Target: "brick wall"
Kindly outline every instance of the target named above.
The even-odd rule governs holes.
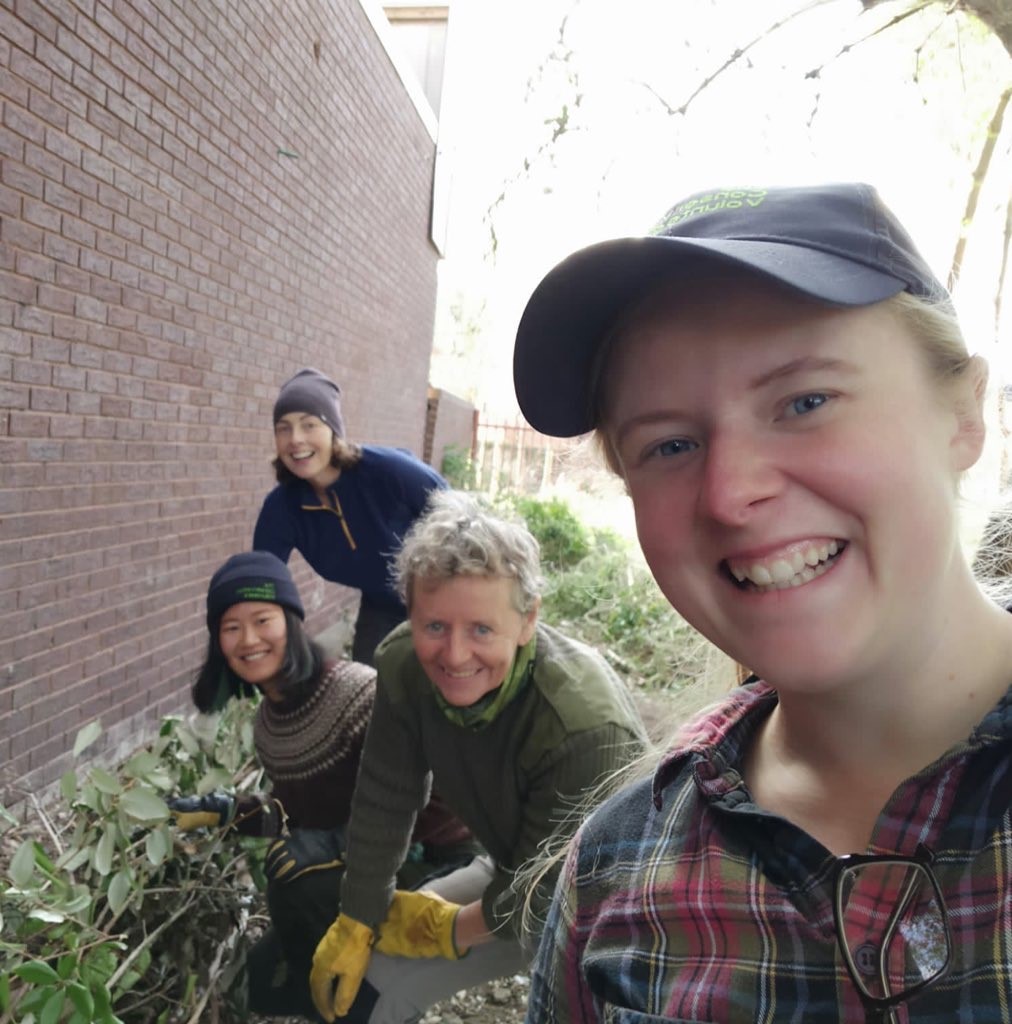
[[[105,755],[138,742],[145,727],[188,702],[188,685],[204,651],[203,600],[209,574],[228,554],[248,547],[258,505],[272,484],[270,411],[279,382],[302,365],[315,365],[341,382],[350,438],[422,449],[437,257],[427,235],[434,141],[398,77],[360,0],[157,0],[19,0],[0,9],[0,579],[0,801],[58,778],[79,727],[98,716],[107,730]],[[295,565],[314,632],[332,623],[350,595],[317,579],[297,558]]]
[[[446,449],[452,446],[467,453],[473,452],[477,419],[477,411],[472,404],[444,390],[430,387],[428,391],[428,404],[424,445],[424,458],[437,468],[441,468]]]

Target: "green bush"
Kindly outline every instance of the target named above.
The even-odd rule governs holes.
[[[180,718],[166,718],[154,743],[130,757],[117,774],[96,766],[81,774],[66,772],[60,787],[67,808],[39,821],[23,826],[0,807],[5,846],[17,844],[0,884],[0,1022],[15,1020],[23,1024],[168,1022],[201,1019],[216,980],[227,976],[229,950],[235,951],[244,939],[250,904],[256,892],[250,878],[262,878],[260,841],[204,834],[179,835],[172,827],[165,798],[175,793],[198,793],[260,782],[252,761],[252,701],[232,701],[210,736],[202,737]],[[101,733],[95,723],[79,733],[74,754],[81,754]],[[213,1008],[218,1021],[236,1019],[222,1001]]]
[[[514,497],[508,501],[517,513],[522,517],[540,545],[542,562],[545,569],[566,569],[575,566],[591,552],[592,540],[590,532],[576,516],[565,502],[557,498],[543,500],[527,497]]]
[[[475,467],[469,450],[462,446],[451,444],[445,447],[440,471],[452,488],[460,490],[472,490],[475,485]]]
[[[612,531],[588,529],[565,502],[558,498],[543,500],[527,497],[511,497],[501,502],[520,515],[540,543],[546,584],[542,610],[544,620],[596,648],[635,686],[655,690],[676,690],[699,675],[706,646],[669,605],[631,544]]]

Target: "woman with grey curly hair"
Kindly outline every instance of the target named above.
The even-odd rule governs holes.
[[[317,948],[310,982],[317,1009],[328,1022],[336,1016],[379,1024],[402,1024],[419,1019],[427,1007],[459,990],[526,968],[528,952],[520,940],[526,893],[513,886],[515,874],[551,836],[564,832],[585,792],[641,752],[645,733],[625,687],[599,654],[538,621],[542,581],[538,543],[522,523],[510,521],[461,493],[437,492],[406,537],[394,563],[397,584],[408,611],[408,622],[392,631],[377,649],[377,692],[353,800],[341,913]],[[416,891],[395,890],[395,872],[431,784],[483,845],[488,854]],[[541,893],[547,903],[550,880]]]
[[[499,576],[514,579],[514,604],[517,611],[525,615],[538,607],[544,581],[540,571],[540,549],[537,541],[523,523],[513,522],[493,514],[473,498],[458,491],[437,492],[430,498],[427,515],[407,537],[393,564],[394,583],[407,608],[411,609],[413,581],[419,577],[431,583],[459,576]]]

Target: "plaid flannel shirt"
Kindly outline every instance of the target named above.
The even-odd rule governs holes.
[[[760,682],[741,687],[723,707],[698,719],[685,742],[666,756],[654,777],[628,787],[603,804],[581,827],[563,869],[535,964],[527,1019],[530,1024],[670,1021],[763,1024],[795,1022],[865,1021],[865,1013],[838,950],[832,911],[834,856],[803,830],[754,804],[738,770],[752,734],[776,703],[776,693]],[[1012,1022],[1012,743],[1012,690],[981,721],[970,737],[902,784],[879,815],[868,852],[911,855],[922,842],[935,854],[934,870],[947,904],[954,948],[947,976],[897,1010],[899,1024],[952,1024],[956,1022]]]

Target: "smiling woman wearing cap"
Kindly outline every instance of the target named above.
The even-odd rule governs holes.
[[[675,609],[714,644],[756,674],[722,703],[681,728],[649,778],[633,781],[585,821],[569,853],[536,963],[528,1018],[532,1023],[619,1020],[749,1021],[815,1020],[936,1021],[989,1019],[1012,998],[1012,958],[1008,954],[1012,843],[1012,618],[975,581],[960,546],[956,510],[958,482],[982,453],[986,364],[966,350],[949,299],[892,213],[867,184],[715,190],[678,202],[649,237],[609,241],[574,254],[549,273],[534,292],[519,326],[514,363],[518,399],[532,425],[565,437],[593,430],[632,498],[641,546],[657,582]]]
[[[420,514],[431,491],[448,486],[436,471],[404,449],[355,444],[346,440],[338,385],[316,369],[304,368],[282,384],[273,411],[276,458],[274,463],[278,484],[265,498],[254,530],[253,548],[272,552],[286,562],[293,549],[298,550],[315,571],[326,580],[360,590],[361,596],[351,651],[352,659],[371,664],[375,647],[387,633],[406,618],[406,609],[390,582],[390,562],[407,530]]]

